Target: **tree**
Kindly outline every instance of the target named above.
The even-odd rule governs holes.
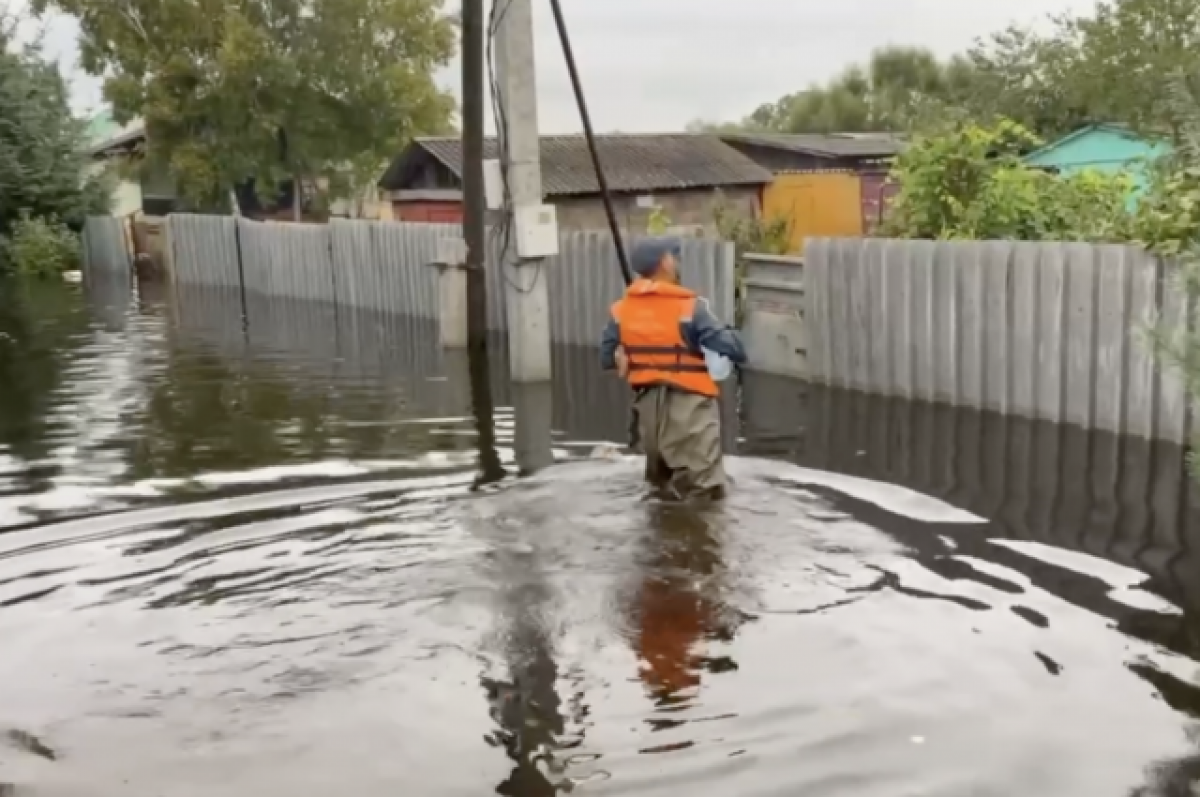
[[[18,45],[15,36],[17,21],[0,3],[0,109],[0,216],[0,238],[6,237],[22,216],[64,222],[78,229],[87,214],[106,212],[108,192],[101,175],[87,175],[88,161],[84,153],[84,125],[71,114],[66,86],[56,67],[43,56],[39,36],[32,44]]]
[[[905,131],[916,123],[930,103],[955,103],[969,88],[973,75],[973,64],[965,58],[956,58],[942,64],[928,49],[908,47],[887,47],[875,51],[866,66],[851,66],[824,86],[815,85],[759,107],[742,121],[741,128],[786,133],[808,133]]]
[[[1061,16],[1054,19],[1049,33],[1039,34],[1012,27],[976,45],[968,54],[976,70],[977,84],[966,105],[978,116],[1006,116],[1051,139],[1090,123],[1103,122],[1125,124],[1146,134],[1170,133],[1171,115],[1163,88],[1164,79],[1181,69],[1190,74],[1200,68],[1200,5],[1191,0],[1105,0],[1091,16]]]
[[[1075,76],[1081,71],[1079,44],[1061,20],[1052,35],[1039,35],[1020,27],[1013,26],[976,43],[966,54],[972,74],[969,88],[957,97],[958,104],[969,115],[984,122],[1002,118],[1013,120],[1045,140],[1053,140],[1093,121]]]
[[[941,63],[929,52],[916,48],[890,47],[875,52],[866,66],[852,66],[825,86],[813,86],[757,108],[740,123],[746,128],[792,133],[859,132],[873,130],[905,131],[951,109],[987,124],[1007,118],[1050,141],[1089,123],[1123,123],[1146,134],[1171,134],[1171,119],[1162,83],[1178,69],[1194,75],[1200,67],[1200,4],[1192,0],[1103,0],[1092,15],[1054,17],[1044,34],[1013,25],[980,41],[960,55]]]
[[[82,26],[81,63],[88,73],[105,76],[104,91],[119,122],[142,116],[147,130],[146,164],[167,165],[182,195],[201,206],[224,206],[233,187],[252,179],[260,192],[270,192],[285,179],[320,187],[340,198],[347,196],[355,164],[388,162],[411,136],[445,130],[453,110],[452,99],[435,85],[432,71],[447,62],[454,50],[454,23],[442,12],[439,0],[56,0],[34,0],[38,11],[53,6],[76,17]]]
[[[1146,133],[1171,133],[1175,116],[1163,85],[1173,74],[1200,75],[1200,4],[1192,0],[1107,0],[1098,5],[1095,15],[1064,21],[1063,26],[1079,44],[1079,70],[1072,77],[1084,101],[1094,117],[1106,121],[1122,122]]]
[[[1091,122],[1124,123],[1145,133],[1166,133],[1171,119],[1162,82],[1179,68],[1193,74],[1200,65],[1200,5],[1192,0],[1107,0],[1098,5],[1093,16],[1057,16],[1048,33],[1038,34],[1012,27],[976,45],[969,53],[977,74],[977,84],[967,104],[977,116],[1007,116],[1049,138],[1058,137]]]

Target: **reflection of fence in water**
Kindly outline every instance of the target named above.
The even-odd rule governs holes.
[[[1200,534],[1200,492],[1186,473],[1183,448],[1170,442],[1117,436],[1112,433],[988,412],[823,388],[780,377],[748,374],[743,403],[747,437],[756,452],[783,456],[803,465],[898,484],[940,498],[992,521],[1000,536],[1086,552],[1151,574],[1171,597],[1200,609],[1200,563],[1192,541]]]
[[[232,358],[261,359],[304,372],[305,378],[336,384],[375,383],[383,390],[411,398],[413,414],[433,417],[470,415],[469,380],[465,351],[443,350],[439,344],[436,325],[428,320],[321,302],[306,302],[247,294],[247,319],[243,329],[240,300],[236,289],[181,288],[176,310],[181,329]],[[626,440],[628,389],[615,377],[600,371],[595,347],[558,346],[553,349],[554,368],[552,426],[577,440]],[[494,404],[502,408],[513,405],[513,391],[508,379],[507,344],[499,332],[489,339],[489,372]]]
[[[125,327],[128,312],[136,300],[132,290],[132,279],[129,271],[109,271],[94,274],[86,280],[83,286],[85,301],[94,315],[101,320],[108,329],[117,330]]]

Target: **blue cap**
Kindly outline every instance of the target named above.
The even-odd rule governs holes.
[[[656,272],[664,256],[670,254],[678,258],[681,254],[682,244],[679,238],[671,237],[652,237],[642,239],[636,242],[631,253],[631,268],[636,275],[643,277],[650,277]]]

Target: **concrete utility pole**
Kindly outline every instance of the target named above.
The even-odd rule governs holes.
[[[549,381],[551,376],[550,316],[547,269],[549,261],[541,257],[522,257],[518,255],[546,251],[545,242],[526,244],[536,227],[544,234],[548,227],[534,219],[543,200],[540,161],[532,9],[531,0],[492,0],[496,5],[493,14],[497,22],[493,44],[498,88],[497,100],[504,118],[496,120],[498,130],[503,123],[508,158],[506,180],[513,211],[511,226],[513,243],[503,265],[510,359],[511,379],[517,382]],[[557,232],[554,224],[554,246],[557,253]]]

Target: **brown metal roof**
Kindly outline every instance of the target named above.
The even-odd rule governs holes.
[[[904,147],[903,140],[891,133],[838,133],[822,135],[816,134],[774,134],[734,133],[721,135],[722,140],[832,158],[875,158],[896,156]]]
[[[719,137],[701,134],[617,134],[596,136],[597,147],[610,189],[619,192],[643,192],[743,185],[762,185],[772,181],[771,173],[721,141]],[[584,136],[543,136],[540,141],[543,190],[547,196],[585,195],[598,193],[599,189]],[[441,162],[457,176],[462,177],[462,149],[460,138],[416,138],[413,145],[396,159],[379,182],[384,190],[403,190],[414,149],[422,149]],[[485,158],[497,158],[497,140],[490,138],[485,141]]]

